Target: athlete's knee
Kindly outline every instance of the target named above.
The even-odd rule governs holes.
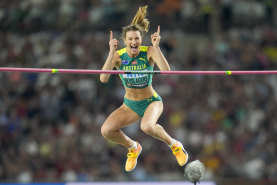
[[[113,130],[108,127],[108,125],[107,127],[104,123],[101,128],[101,133],[104,138],[108,139],[112,131]]]
[[[147,124],[141,124],[141,130],[148,135],[153,135],[154,131],[154,129],[151,125]]]

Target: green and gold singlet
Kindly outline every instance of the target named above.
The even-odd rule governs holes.
[[[119,50],[116,52],[120,55],[121,61],[120,69],[119,67],[118,70],[131,71],[153,71],[153,66],[150,65],[148,60],[147,57],[147,53],[148,47],[146,46],[140,46],[140,52],[138,56],[134,58],[129,57],[127,53],[126,48]],[[152,74],[119,74],[124,86],[130,88],[143,88],[147,87],[152,84]]]

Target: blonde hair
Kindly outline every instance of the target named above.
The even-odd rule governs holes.
[[[142,33],[148,32],[149,28],[149,22],[147,18],[146,20],[147,10],[147,5],[143,7],[139,7],[138,11],[137,12],[130,25],[123,27],[122,37],[125,39],[127,31],[139,31],[142,36],[144,34]]]

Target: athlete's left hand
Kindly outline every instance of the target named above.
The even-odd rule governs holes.
[[[151,39],[153,47],[159,47],[159,43],[161,38],[160,33],[160,24],[157,29],[157,33],[156,31],[155,33],[151,35]]]

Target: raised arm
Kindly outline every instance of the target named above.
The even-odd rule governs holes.
[[[114,32],[110,31],[110,39],[109,44],[110,50],[107,58],[103,67],[102,66],[102,70],[112,70],[113,68],[118,66],[118,62],[120,61],[120,58],[117,52],[115,52],[117,48],[118,44],[118,39],[117,41],[114,37],[113,39],[113,33]],[[102,83],[106,83],[108,80],[110,76],[110,74],[100,74],[100,80]]]
[[[157,32],[151,35],[151,39],[153,47],[150,48],[150,55],[153,60],[157,65],[161,71],[169,71],[170,69],[169,65],[161,50],[160,49],[159,45],[161,37],[160,34],[160,26],[158,26]]]

